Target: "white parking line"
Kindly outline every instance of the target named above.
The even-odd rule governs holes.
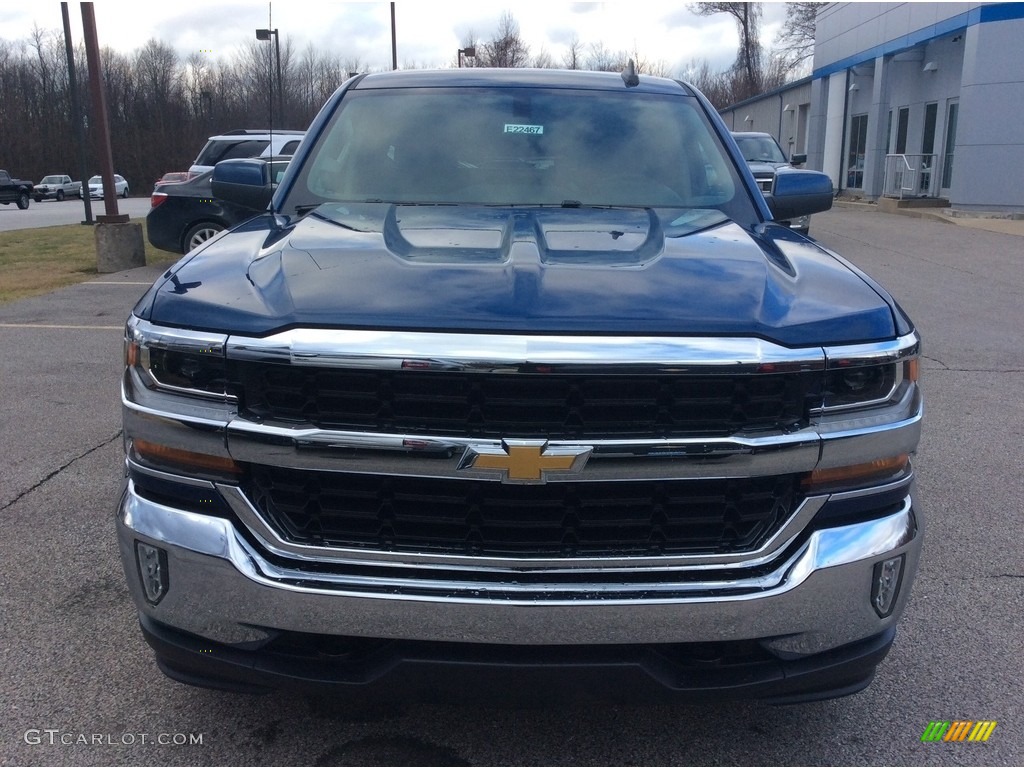
[[[106,330],[123,331],[125,326],[102,326],[80,325],[56,325],[23,323],[0,323],[0,328],[23,329],[46,329],[69,330]]]

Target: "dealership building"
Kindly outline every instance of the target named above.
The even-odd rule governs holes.
[[[1024,3],[824,3],[818,11],[812,76],[722,110],[722,116],[733,131],[765,131],[773,134],[787,153],[807,153],[809,166],[829,173],[837,190],[854,197],[911,199],[960,209],[1024,213]]]

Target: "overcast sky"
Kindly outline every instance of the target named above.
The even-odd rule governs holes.
[[[687,9],[687,3],[658,0],[614,0],[610,2],[574,2],[519,0],[396,0],[398,66],[450,67],[458,50],[471,34],[484,41],[494,32],[503,13],[509,10],[517,20],[533,55],[544,49],[559,63],[574,34],[585,47],[599,42],[612,51],[635,50],[652,62],[664,62],[672,74],[680,74],[693,59],[708,59],[716,69],[726,67],[734,60],[739,38],[734,21],[729,16],[697,17]],[[391,69],[391,2],[353,2],[338,0],[207,0],[95,0],[99,43],[129,54],[152,38],[173,46],[182,57],[199,50],[215,58],[230,59],[237,50],[255,40],[255,28],[273,27],[300,52],[310,43],[320,50],[336,49],[345,60],[358,59],[362,69]],[[43,31],[62,31],[61,5],[59,1],[0,2],[0,38],[9,41],[27,40],[36,24]],[[785,3],[765,3],[761,40],[770,44],[785,17]],[[73,41],[82,41],[80,2],[69,2]]]

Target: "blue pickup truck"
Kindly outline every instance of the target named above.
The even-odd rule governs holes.
[[[127,475],[117,514],[120,551],[143,631],[163,672],[181,682],[239,691],[322,688],[368,696],[508,689],[704,699],[734,696],[790,703],[844,695],[864,689],[890,647],[917,568],[923,533],[912,462],[921,429],[920,338],[912,322],[885,290],[841,256],[777,223],[830,208],[832,182],[817,172],[781,168],[763,195],[729,132],[702,94],[682,82],[624,73],[465,69],[367,74],[348,79],[315,119],[279,185],[259,160],[228,160],[214,169],[213,195],[266,212],[191,251],[150,287],[127,320],[122,390]]]

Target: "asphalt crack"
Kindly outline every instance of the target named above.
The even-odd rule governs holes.
[[[43,486],[69,468],[77,462],[121,439],[124,430],[118,430],[112,437],[74,457],[41,479],[33,485],[19,494],[9,502],[0,507],[0,512],[5,511],[14,505],[22,499]]]
[[[1024,369],[1018,368],[983,368],[953,367],[938,358],[922,355],[921,359],[930,363],[936,364],[941,367],[933,370],[944,372],[963,373],[982,373],[1005,374],[1018,374],[1024,372]]]

